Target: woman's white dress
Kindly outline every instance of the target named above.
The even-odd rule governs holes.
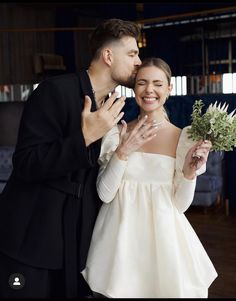
[[[200,241],[184,214],[190,205],[193,199],[196,180],[188,180],[183,177],[182,170],[185,155],[194,142],[187,138],[186,128],[182,129],[175,158],[166,155],[138,152],[134,152],[127,161],[119,160],[114,152],[119,142],[119,132],[118,127],[114,127],[103,139],[102,147],[99,162],[101,166],[97,182],[98,193],[104,202],[97,218],[88,255],[86,267],[82,273],[92,290],[112,298],[182,298],[207,297],[208,288],[217,276],[215,269]],[[205,166],[198,171],[198,175],[205,171]]]

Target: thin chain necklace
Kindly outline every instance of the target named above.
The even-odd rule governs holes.
[[[95,91],[92,86],[92,92],[94,96],[95,101],[96,99],[95,95]]]
[[[90,85],[91,83],[92,92],[95,100],[96,102],[95,91],[92,86],[91,80],[90,79]],[[88,68],[86,71],[89,77],[89,73]]]
[[[92,86],[91,80],[90,80],[92,91],[97,108],[98,106],[98,105],[95,93],[96,93]],[[105,97],[101,102],[100,106],[98,107],[102,107],[103,106],[105,102]],[[89,73],[88,68],[86,71],[89,76]]]
[[[151,126],[154,127],[158,127],[162,125],[165,121],[166,120],[164,117],[164,119],[159,122],[158,122],[155,120],[153,120]],[[141,117],[139,114],[138,118],[138,122],[141,118]],[[149,124],[145,123],[141,126],[146,126]]]

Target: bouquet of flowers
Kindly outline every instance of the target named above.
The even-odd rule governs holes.
[[[211,104],[203,115],[202,108],[204,105],[202,100],[196,100],[193,106],[193,111],[191,115],[192,122],[190,126],[187,131],[189,137],[196,141],[201,140],[210,140],[212,144],[211,151],[228,151],[233,150],[233,147],[236,147],[236,119],[234,114],[235,110],[228,114],[227,112],[228,106],[225,102],[222,106],[221,103],[217,104],[217,100],[214,104]]]

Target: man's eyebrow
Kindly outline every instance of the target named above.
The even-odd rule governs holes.
[[[128,52],[130,53],[139,54],[139,51],[135,49],[133,49]]]

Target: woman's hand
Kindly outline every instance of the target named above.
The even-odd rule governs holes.
[[[127,123],[123,120],[121,121],[123,126],[122,127],[120,134],[120,142],[116,150],[116,153],[120,160],[127,160],[129,155],[133,152],[137,150],[143,145],[155,137],[158,130],[158,127],[153,127],[153,123],[146,123],[147,116],[145,116],[139,120],[135,126],[131,131],[127,133]]]
[[[212,146],[211,142],[207,140],[203,140],[205,141],[200,141],[198,142],[190,149],[186,155],[184,164],[183,169],[183,173],[186,179],[194,179],[196,175],[196,170],[198,170],[202,165],[206,163],[208,158],[209,152]]]

